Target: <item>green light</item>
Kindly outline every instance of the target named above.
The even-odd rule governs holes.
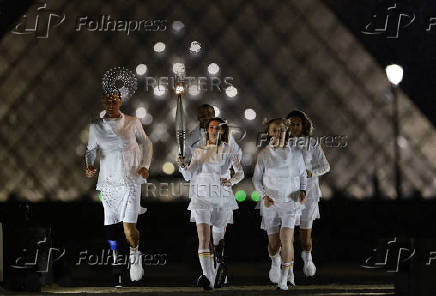
[[[238,202],[242,202],[245,201],[246,197],[246,192],[243,190],[238,190],[235,194],[235,198]]]
[[[257,202],[260,200],[260,194],[259,192],[255,190],[255,191],[252,192],[251,197],[252,201]]]
[[[99,192],[99,200],[102,201],[102,194],[103,193]]]

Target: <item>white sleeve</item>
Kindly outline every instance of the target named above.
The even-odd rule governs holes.
[[[234,151],[235,151],[237,156],[240,161],[242,161],[242,150],[238,144],[234,139],[233,136],[230,135],[229,138],[229,144],[233,150]]]
[[[325,174],[329,172],[330,170],[330,166],[323,152],[322,146],[318,145],[317,145],[313,153],[312,158],[312,176],[320,176]]]
[[[97,139],[95,131],[95,127],[94,124],[90,124],[89,131],[89,137],[85,158],[86,162],[86,166],[94,166],[94,163],[96,158],[96,154],[98,146]]]
[[[151,162],[153,152],[153,148],[152,143],[150,139],[146,134],[139,119],[137,119],[136,122],[136,126],[135,133],[136,139],[141,148],[142,154],[142,156],[141,167],[145,167],[149,170]]]
[[[199,160],[197,149],[195,149],[193,154],[192,157],[190,164],[188,166],[184,167],[179,166],[179,172],[182,173],[183,176],[186,181],[190,181],[192,178],[192,176],[195,172],[196,171],[199,164]]]
[[[306,168],[302,154],[303,153],[299,153],[298,162],[298,167],[300,168],[299,172],[300,180],[300,190],[306,190],[307,186],[307,175]]]
[[[230,179],[231,184],[234,185],[240,182],[244,177],[244,173],[243,168],[240,162],[240,159],[237,153],[233,154],[231,154],[231,160],[232,166],[235,172],[234,176]]]
[[[265,167],[263,161],[263,155],[260,153],[258,153],[256,164],[252,179],[253,184],[256,190],[259,192],[261,197],[265,196],[266,194],[265,189],[263,185],[263,177],[265,169]]]

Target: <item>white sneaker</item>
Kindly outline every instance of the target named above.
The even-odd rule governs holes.
[[[286,277],[281,277],[279,281],[278,280],[277,289],[282,290],[283,290],[287,291],[288,289],[287,281],[288,277],[289,276],[284,276]]]
[[[289,285],[296,286],[294,280],[294,275],[293,271],[290,270],[288,274],[288,278],[287,281],[291,284]]]
[[[130,277],[131,281],[137,281],[141,280],[144,274],[144,271],[142,265],[142,258],[141,253],[138,249],[137,251],[131,251],[129,260],[130,264]]]
[[[272,283],[278,283],[280,279],[281,273],[280,264],[281,266],[281,258],[279,257],[278,261],[274,262],[274,259],[272,258],[271,266],[269,272],[269,278]]]
[[[307,277],[314,276],[316,272],[316,267],[312,261],[308,261],[304,263],[303,271],[304,273]]]

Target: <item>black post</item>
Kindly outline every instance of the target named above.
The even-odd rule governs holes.
[[[395,182],[395,186],[397,195],[397,199],[402,199],[402,193],[401,158],[400,149],[398,141],[400,134],[399,114],[398,93],[398,87],[392,84],[391,85],[391,89],[393,96],[393,121],[394,143],[394,162]]]

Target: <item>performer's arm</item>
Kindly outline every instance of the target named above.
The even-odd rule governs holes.
[[[307,178],[306,166],[305,165],[303,156],[301,152],[299,153],[298,162],[299,171],[300,181],[300,190],[299,194],[300,202],[303,203],[305,202],[306,198]]]
[[[240,161],[241,158],[240,158],[238,153],[234,153],[236,154],[231,154],[231,156],[232,166],[235,172],[234,176],[229,180],[232,186],[240,182],[244,177],[244,173],[243,168]]]
[[[90,124],[89,131],[89,138],[87,147],[86,152],[86,167],[93,166],[96,158],[97,147],[98,149],[97,139],[95,133],[95,129],[93,125],[94,124]]]
[[[314,149],[314,151],[312,159],[312,176],[320,176],[325,174],[329,172],[330,170],[330,166],[324,154],[322,147],[318,144]]]
[[[298,160],[298,164],[300,181],[300,191],[304,191],[305,193],[307,186],[307,177],[306,168],[302,154],[299,152]]]
[[[233,150],[236,151],[236,155],[237,155],[239,160],[242,161],[242,150],[233,137],[233,136],[230,135],[229,138],[230,145]]]
[[[192,156],[192,159],[189,165],[182,166],[180,161],[179,164],[179,172],[181,172],[183,176],[186,181],[190,181],[192,177],[193,173],[194,173],[198,166],[199,162],[198,150],[196,149],[194,152]]]
[[[149,170],[151,162],[153,152],[153,148],[152,143],[150,139],[146,134],[142,126],[141,122],[137,119],[136,134],[136,139],[141,148],[142,154],[142,158],[141,167],[145,167],[148,171]]]
[[[86,173],[87,177],[93,177],[96,172],[96,168],[94,166],[94,162],[95,162],[98,145],[96,136],[95,132],[95,128],[93,124],[90,124],[89,131],[89,138],[85,156],[86,166]]]
[[[255,168],[252,179],[253,184],[255,188],[260,194],[261,197],[267,196],[263,185],[263,176],[265,168],[264,166],[262,154],[258,154]]]

